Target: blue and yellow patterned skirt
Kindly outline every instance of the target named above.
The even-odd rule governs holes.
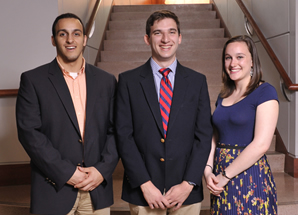
[[[232,179],[224,188],[224,190],[219,197],[211,195],[211,214],[214,215],[272,215],[277,214],[277,200],[276,187],[273,176],[268,163],[266,155],[265,155],[252,166]],[[214,162],[214,174],[216,175],[221,174],[224,169],[240,154],[243,149],[238,149],[218,148],[217,146]]]

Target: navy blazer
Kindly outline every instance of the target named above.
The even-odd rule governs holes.
[[[203,200],[202,177],[211,147],[212,130],[210,102],[205,75],[201,74],[183,66],[178,61],[176,72],[172,103],[168,126],[167,137],[164,142],[162,122],[157,93],[155,88],[153,75],[149,59],[145,64],[137,68],[123,73],[119,75],[118,89],[116,105],[116,120],[117,142],[118,150],[125,169],[122,197],[125,201],[138,205],[146,206],[148,205],[143,196],[140,185],[150,180],[162,193],[168,190],[173,186],[179,184],[183,181],[190,181],[197,184],[187,199],[183,204],[191,204],[199,202]]]
[[[18,136],[21,143],[31,159],[31,212],[39,214],[67,214],[72,208],[75,202],[78,190],[65,183],[72,177],[78,165],[82,165],[83,160],[86,167],[94,166],[104,177],[104,182],[91,192],[90,192],[94,208],[95,209],[105,208],[113,204],[112,178],[112,174],[118,161],[118,155],[116,147],[113,118],[114,112],[113,108],[114,104],[116,87],[116,80],[113,76],[89,64],[85,64],[87,94],[85,131],[84,146],[82,140],[71,96],[61,70],[55,58],[51,63],[42,66],[22,74],[16,105],[16,116],[17,120]]]

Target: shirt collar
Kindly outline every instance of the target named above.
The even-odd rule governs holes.
[[[56,58],[56,59],[61,70],[62,70],[63,74],[68,76],[71,77],[69,74],[69,71],[66,71],[65,69],[59,61],[57,57]],[[82,60],[83,58],[82,66],[78,74],[78,76],[85,73],[85,60],[83,56]]]
[[[160,74],[159,71],[159,70],[164,67],[159,66],[153,59],[152,56],[150,62],[150,63],[153,73],[157,73],[156,72]],[[166,68],[170,68],[173,75],[175,75],[177,66],[177,59],[175,58],[174,62],[169,66]]]

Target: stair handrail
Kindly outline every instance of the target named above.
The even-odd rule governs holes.
[[[94,21],[98,12],[101,0],[97,0],[94,6],[88,22],[87,21],[86,33],[88,39],[90,34],[92,27]],[[0,92],[0,98],[3,97],[8,97],[17,96],[18,93],[18,89],[1,89]]]
[[[101,0],[96,0],[96,2],[94,6],[91,14],[89,19],[87,23],[86,30],[87,40],[89,37],[89,35],[91,31],[93,23],[94,22],[99,9],[100,4]]]
[[[18,89],[3,89],[5,90],[0,90],[0,97],[5,97],[16,96],[18,92]]]
[[[242,0],[236,0],[240,8],[250,23],[254,31],[267,52],[269,56],[273,62],[276,68],[284,82],[285,87],[289,90],[292,91],[298,91],[298,84],[294,84],[289,77],[287,73],[280,62],[269,44],[265,38],[263,34],[256,23],[252,17],[250,13],[244,4]]]

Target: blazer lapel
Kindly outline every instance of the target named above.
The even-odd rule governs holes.
[[[188,83],[186,79],[185,78],[187,77],[187,73],[183,70],[183,68],[179,62],[177,62],[177,67],[176,71],[174,88],[172,102],[169,120],[168,126],[167,135],[168,136],[170,132],[172,126],[175,122],[175,120],[183,103],[185,96],[186,90],[187,92]]]
[[[150,63],[150,59],[144,66],[145,67],[139,68],[142,70],[140,75],[142,79],[141,80],[140,82],[146,99],[150,108],[154,118],[156,122],[161,133],[163,134],[162,120],[160,110],[158,99],[155,86],[154,84],[154,80]]]
[[[56,60],[56,59],[51,63],[49,71],[49,78],[57,92],[58,96],[59,94],[60,99],[64,106],[67,113],[78,133],[80,135],[79,125],[78,124],[76,115],[71,96],[67,85],[63,76],[63,74]]]

